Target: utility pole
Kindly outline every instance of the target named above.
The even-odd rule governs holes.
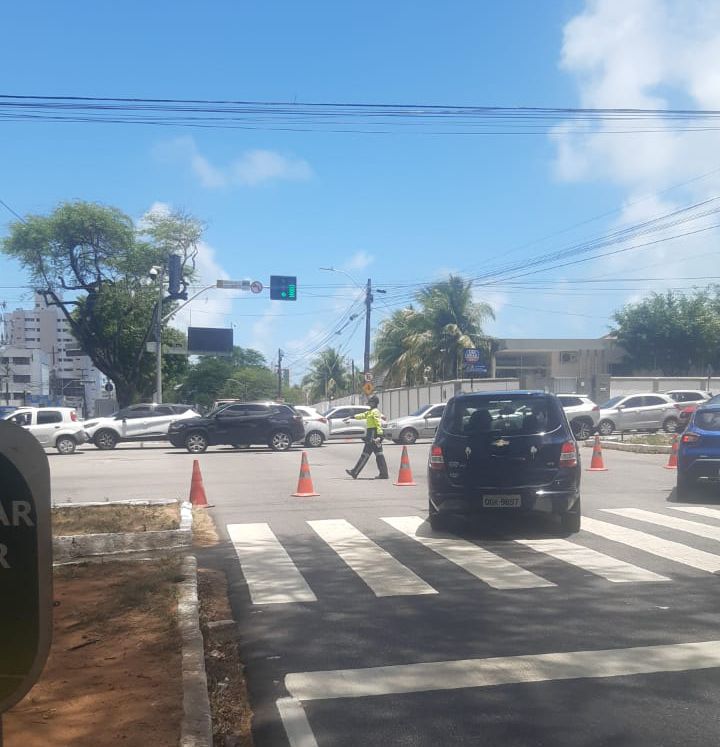
[[[368,278],[366,286],[365,303],[366,308],[365,321],[365,334],[364,357],[364,373],[368,373],[370,370],[370,340],[371,318],[371,307],[373,299],[371,278]]]
[[[282,361],[284,354],[282,350],[278,348],[278,382],[277,397],[279,401],[282,399]]]
[[[157,310],[156,329],[157,350],[156,351],[156,400],[157,404],[162,404],[162,313],[163,291],[163,280],[164,268],[160,268],[158,275],[158,286],[159,290]]]
[[[356,388],[355,367],[355,363],[353,358],[351,361],[351,376],[352,394],[355,395],[356,393]]]

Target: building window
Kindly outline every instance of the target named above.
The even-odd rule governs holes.
[[[13,383],[31,383],[31,376],[24,374],[14,374],[13,377]]]
[[[22,365],[30,365],[31,361],[32,360],[28,357],[14,357],[12,358],[12,362],[13,364]]]

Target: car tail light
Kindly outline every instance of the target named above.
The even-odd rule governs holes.
[[[445,469],[445,465],[443,453],[441,447],[437,446],[432,446],[429,459],[429,465],[430,469],[439,471]]]
[[[597,405],[596,405],[592,408],[592,412],[600,412],[600,407]]]
[[[575,441],[567,441],[562,444],[560,456],[559,465],[561,467],[569,468],[577,466],[577,447]]]
[[[690,432],[683,434],[681,439],[682,443],[695,443],[700,440],[700,436],[695,433]]]
[[[327,418],[323,417],[320,417],[319,420],[319,422],[326,424],[328,423]]]
[[[73,409],[70,414],[71,421],[75,422],[78,420],[76,412]]]

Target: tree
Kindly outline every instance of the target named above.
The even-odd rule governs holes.
[[[203,356],[195,363],[189,366],[181,380],[178,396],[188,402],[209,406],[217,399],[238,399],[246,401],[268,399],[274,398],[277,392],[277,379],[274,373],[268,368],[263,355],[256,349],[235,347],[231,356]]]
[[[668,291],[664,294],[654,293],[637,303],[627,305],[615,313],[613,318],[618,325],[614,331],[618,342],[626,352],[625,361],[627,367],[634,372],[645,372],[663,375],[705,375],[708,366],[717,371],[720,366],[720,286],[709,286],[708,288],[684,295]]]
[[[412,306],[399,310],[381,324],[375,343],[376,370],[386,375],[385,383],[397,385],[409,385],[450,377],[457,378],[462,350],[473,347],[480,347],[489,350],[491,341],[483,332],[482,325],[485,320],[494,318],[493,310],[488,304],[474,302],[472,296],[472,281],[451,274],[448,279],[428,285],[416,294],[417,310]]]
[[[345,395],[351,388],[350,373],[344,360],[338,351],[333,348],[326,348],[317,355],[311,362],[309,371],[302,380],[302,386],[308,388],[310,400],[314,402],[327,398],[333,398]]]
[[[195,257],[202,227],[196,219],[180,213],[151,213],[136,227],[129,217],[116,208],[88,202],[61,203],[49,216],[28,216],[24,221],[11,224],[9,236],[1,243],[3,252],[15,258],[28,273],[35,289],[49,305],[57,306],[69,324],[73,335],[95,366],[113,381],[120,406],[124,406],[152,392],[153,356],[145,351],[156,306],[157,288],[148,284],[148,272],[153,265],[166,265],[169,254],[178,253],[182,257],[183,275],[186,280],[193,277]],[[166,298],[161,313],[167,313],[174,299]]]

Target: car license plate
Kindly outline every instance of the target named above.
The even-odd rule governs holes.
[[[517,508],[521,506],[521,495],[485,495],[483,498],[483,507],[494,508]]]

